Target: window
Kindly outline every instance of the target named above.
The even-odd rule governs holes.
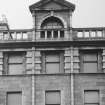
[[[45,31],[41,31],[41,38],[45,38]]]
[[[58,18],[52,16],[46,19],[42,22],[41,27],[44,29],[58,29],[59,27],[59,29],[62,28],[63,28],[63,24],[61,20]]]
[[[83,51],[79,54],[81,54],[81,70],[86,73],[92,73],[101,72],[101,63],[102,65],[101,60],[102,62],[101,55],[101,51],[92,51],[88,50],[90,51]]]
[[[63,38],[64,38],[64,31],[60,31],[60,37]]]
[[[7,105],[22,105],[22,93],[20,92],[8,92],[7,95]]]
[[[47,38],[51,38],[52,36],[52,32],[51,31],[47,31]]]
[[[61,100],[60,91],[46,91],[45,97],[45,101],[46,105],[60,105],[61,104]]]
[[[4,72],[2,73],[7,74],[12,74],[10,75],[15,74],[23,74],[23,73],[25,70],[25,53],[23,52],[10,52],[8,53],[4,53]]]
[[[87,90],[85,91],[84,92],[84,105],[99,105],[99,91],[97,90],[88,90],[90,91]]]
[[[42,61],[43,63],[42,64],[43,68],[42,66],[44,72],[45,71],[47,73],[58,73],[63,72],[63,61],[64,63],[63,58],[63,52],[61,52],[57,51],[59,52],[55,51],[48,52],[50,51],[47,52],[43,52],[42,55]]]
[[[61,30],[65,27],[64,26],[61,20],[55,17],[52,16],[48,18],[43,21],[41,25],[41,29],[44,30],[40,32],[40,38],[45,38],[45,37],[49,39],[55,39],[60,38],[64,38],[64,30]]]
[[[54,33],[54,38],[58,38],[58,31],[55,30]]]

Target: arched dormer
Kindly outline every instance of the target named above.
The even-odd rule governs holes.
[[[43,38],[47,39],[47,38],[51,39],[55,38],[57,39],[58,37],[58,39],[62,38],[61,40],[63,39],[64,40],[69,38],[72,39],[72,35],[70,31],[69,29],[68,31],[69,27],[71,29],[72,27],[72,13],[73,13],[75,9],[75,5],[65,0],[40,0],[40,1],[33,4],[29,7],[31,14],[32,12],[33,20],[33,27],[35,30],[35,35],[33,35],[33,39],[38,39]],[[56,26],[54,26],[54,23],[55,22],[57,23],[57,26],[57,28],[53,29],[53,27],[47,30],[47,28],[46,29],[44,28],[49,26],[48,24],[53,24],[52,26],[53,26],[56,27]],[[52,20],[54,19],[53,23],[51,23],[49,22]],[[58,27],[62,27],[64,28],[59,28],[59,30]],[[55,21],[56,19],[58,21]],[[47,21],[48,19],[48,23]],[[61,24],[58,24],[59,23]]]
[[[49,17],[42,22],[41,27],[41,28],[46,29],[59,29],[64,28],[64,26],[61,20],[56,17],[50,16],[52,17]]]
[[[41,30],[40,37],[41,38],[49,38],[47,39],[52,38],[50,39],[57,38],[64,38],[64,26],[62,22],[59,18],[52,16],[50,17],[49,17],[42,22],[41,27],[40,27],[42,31]]]

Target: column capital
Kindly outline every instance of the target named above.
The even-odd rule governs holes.
[[[69,13],[69,16],[72,16],[72,11],[70,9]]]
[[[35,11],[32,12],[32,17],[33,17],[37,16],[35,15]]]

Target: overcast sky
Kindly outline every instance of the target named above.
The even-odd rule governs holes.
[[[72,25],[74,27],[105,27],[105,0],[66,0],[68,1],[75,4],[76,5],[76,9],[74,13],[73,12],[72,22],[73,20]],[[3,14],[5,14],[8,20],[9,25],[11,29],[25,29],[32,28],[32,18],[31,14],[29,10],[29,5],[30,5],[40,0],[0,0],[0,17]]]

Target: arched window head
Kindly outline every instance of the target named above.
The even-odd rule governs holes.
[[[57,18],[52,16],[53,17],[50,17],[44,20],[41,26],[42,29],[59,29],[64,28],[63,24],[61,20]]]
[[[55,17],[52,16],[46,19],[42,22],[41,26],[42,32],[41,30],[40,38],[47,39],[57,39],[64,38],[64,29],[63,31],[64,26],[61,20]]]

